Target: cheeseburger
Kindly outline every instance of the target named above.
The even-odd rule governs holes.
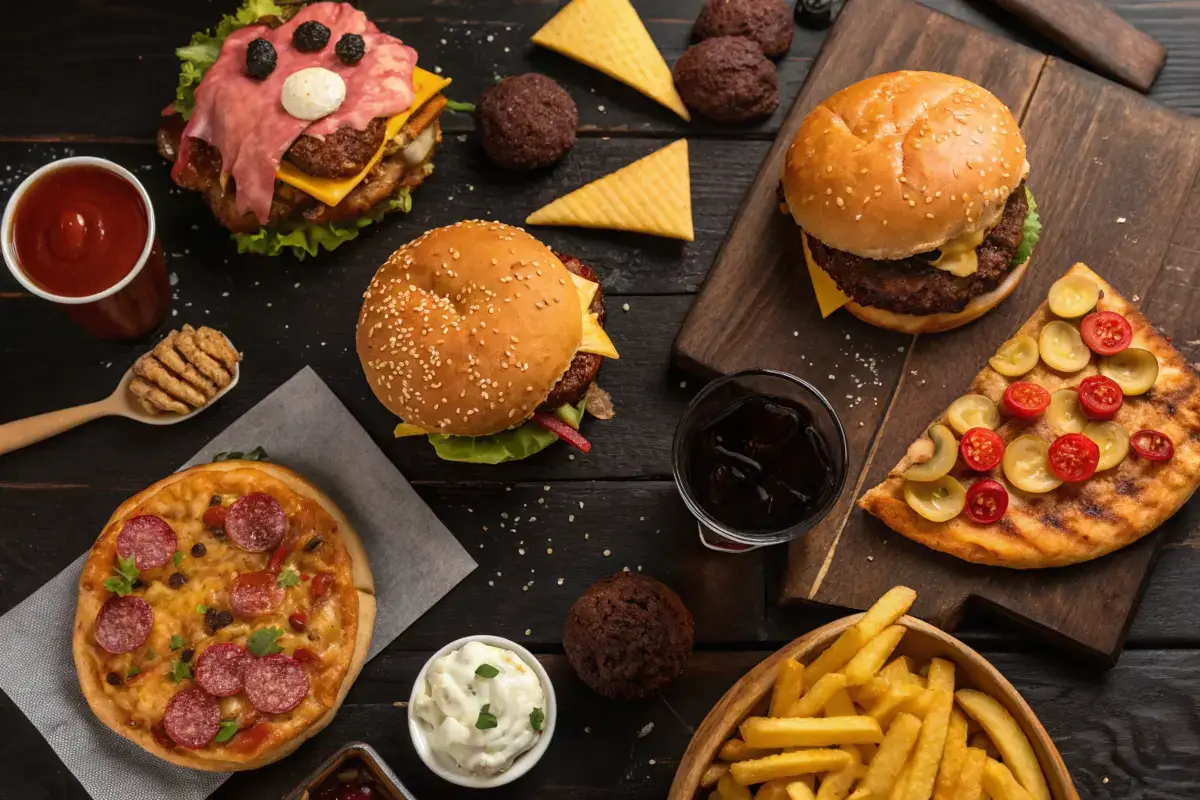
[[[781,186],[786,209],[800,228],[804,256],[826,314],[842,301],[851,313],[870,324],[909,333],[942,331],[970,322],[1006,299],[1024,275],[1040,229],[1035,202],[1025,183],[1029,168],[1025,143],[1011,111],[990,92],[962,78],[938,73],[907,71],[874,76],[842,90],[821,103],[803,122],[787,152]]]
[[[603,294],[594,272],[575,258],[557,254],[523,230],[499,223],[472,220],[429,231],[395,252],[377,272],[365,292],[357,327],[356,348],[369,384],[378,399],[401,419],[395,436],[427,435],[439,456],[445,460],[492,464],[525,458],[561,439],[587,454],[592,446],[578,431],[585,412],[606,420],[614,414],[609,396],[594,383],[604,357],[619,357],[603,328],[605,316]]]

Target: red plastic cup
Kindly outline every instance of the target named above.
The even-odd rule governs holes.
[[[0,248],[10,272],[27,291],[60,306],[77,325],[98,338],[113,340],[129,340],[143,337],[158,328],[170,308],[170,289],[161,245],[157,238],[154,212],[148,193],[133,174],[121,166],[105,159],[90,157],[70,157],[46,164],[27,177],[12,194],[0,223]],[[139,258],[131,270],[113,285],[91,295],[77,297],[55,294],[38,285],[22,270],[14,242],[13,226],[16,211],[27,189],[40,179],[54,171],[77,166],[99,167],[118,175],[135,189],[144,206],[147,222],[147,236]]]

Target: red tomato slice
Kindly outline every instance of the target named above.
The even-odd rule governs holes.
[[[1028,382],[1015,382],[1007,387],[1003,395],[1003,403],[1005,411],[1012,416],[1027,420],[1035,419],[1047,408],[1050,402],[1050,393],[1042,386]]]
[[[1002,484],[992,479],[985,479],[976,482],[967,490],[964,509],[969,518],[975,522],[982,524],[990,524],[996,522],[1005,514],[1009,501],[1009,494]]]
[[[1004,450],[1004,441],[1000,435],[989,429],[980,427],[976,427],[967,430],[960,443],[960,454],[964,462],[971,470],[983,472],[994,468],[1001,460]]]
[[[1088,418],[1095,420],[1106,420],[1111,418],[1121,407],[1123,403],[1123,391],[1115,381],[1105,376],[1095,375],[1084,379],[1078,388],[1078,395],[1081,407]]]
[[[1085,344],[1094,352],[1100,355],[1112,355],[1122,351],[1129,347],[1132,337],[1132,327],[1123,315],[1110,311],[1101,311],[1088,314],[1081,323],[1081,336]]]
[[[1097,444],[1083,434],[1071,433],[1059,437],[1049,447],[1048,457],[1051,469],[1062,481],[1075,482],[1087,480],[1095,473],[1099,458],[1099,449]]]
[[[225,523],[228,512],[228,506],[209,506],[204,512],[202,516],[202,522],[207,529],[214,530],[224,528]]]
[[[1158,431],[1146,429],[1136,432],[1130,439],[1130,444],[1137,453],[1148,460],[1161,462],[1170,460],[1174,454],[1174,446],[1172,440],[1165,434]]]

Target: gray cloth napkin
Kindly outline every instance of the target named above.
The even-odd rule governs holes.
[[[216,452],[264,447],[272,461],[295,469],[326,491],[346,513],[366,546],[374,574],[378,610],[369,657],[374,657],[477,566],[315,372],[308,366],[239,419],[182,466],[208,462]],[[73,664],[71,638],[79,578],[86,554],[0,619],[0,686],[37,728],[90,795],[98,800],[203,800],[228,777],[179,767],[156,758],[97,722],[81,693]],[[46,619],[62,623],[47,627]]]

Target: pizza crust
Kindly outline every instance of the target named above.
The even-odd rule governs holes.
[[[993,525],[979,525],[962,516],[944,523],[933,523],[915,513],[904,500],[902,473],[914,462],[906,455],[883,482],[868,491],[857,504],[901,534],[928,547],[974,563],[1022,569],[1062,566],[1094,559],[1134,543],[1164,523],[1192,496],[1200,482],[1200,381],[1166,337],[1154,329],[1146,317],[1085,265],[1076,263],[1066,274],[1086,276],[1100,285],[1103,295],[1097,307],[1122,313],[1134,328],[1133,346],[1150,350],[1159,361],[1160,373],[1153,389],[1145,395],[1129,398],[1114,418],[1132,433],[1148,427],[1168,434],[1177,448],[1173,460],[1160,465],[1131,455],[1116,467],[1079,484],[1066,484],[1047,494],[1026,494],[1008,483],[999,467],[986,476],[1000,481],[1010,493],[1010,506],[1004,517]],[[1098,373],[1094,363],[1072,375],[1049,370],[1042,362],[1024,377],[1007,379],[986,365],[964,392],[984,394],[998,404],[1005,388],[1016,380],[1031,380],[1053,391],[1078,385],[1083,378]],[[1006,419],[997,431],[1008,442],[1021,433],[1032,432],[1051,442],[1055,435],[1043,419],[1032,425]],[[1053,317],[1044,302],[1018,332],[1034,336]],[[978,476],[958,466],[951,473],[968,487]],[[946,421],[945,410],[930,424]]]
[[[251,770],[270,764],[290,754],[306,741],[324,729],[333,719],[365,663],[370,646],[376,613],[373,578],[365,549],[357,533],[338,506],[323,492],[298,473],[280,465],[264,462],[230,460],[200,465],[178,472],[159,481],[122,503],[105,524],[102,531],[121,521],[148,500],[173,483],[200,472],[251,469],[265,473],[287,485],[292,491],[317,503],[334,519],[350,560],[350,571],[358,599],[356,636],[354,649],[335,701],[328,712],[308,725],[303,732],[251,758],[234,761],[198,757],[185,748],[166,749],[157,741],[148,729],[131,728],[123,723],[124,713],[104,692],[100,676],[88,661],[85,653],[92,646],[88,638],[100,607],[81,591],[72,636],[73,656],[82,691],[96,717],[109,728],[155,755],[177,765],[206,771],[223,772]]]

